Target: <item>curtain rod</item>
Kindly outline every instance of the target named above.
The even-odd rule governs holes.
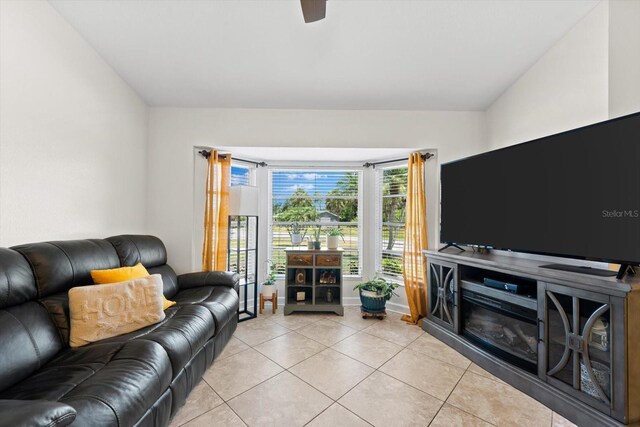
[[[233,157],[234,160],[241,161],[247,163],[253,164],[257,167],[265,167],[269,165],[265,162],[257,162],[249,160]],[[210,151],[204,150],[198,151],[198,153],[207,160],[210,156]],[[221,158],[225,158],[226,160],[227,155],[225,154],[219,154],[218,156]]]
[[[400,159],[388,160],[377,162],[367,162],[362,166],[366,168],[371,167],[375,168],[378,165],[390,163],[393,163],[405,160],[408,160],[408,158],[402,158]],[[423,160],[427,160],[435,156],[433,153],[427,153],[429,152],[426,153],[421,155],[421,156]]]

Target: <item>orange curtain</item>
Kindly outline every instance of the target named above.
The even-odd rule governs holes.
[[[424,185],[424,161],[420,152],[410,154],[408,165],[408,179],[405,221],[405,239],[403,255],[403,264],[405,289],[411,314],[403,316],[402,320],[415,324],[422,318],[426,316],[427,303],[426,296],[426,286],[427,282],[426,271],[426,259],[422,252],[427,249],[426,200]]]
[[[202,271],[227,270],[227,262],[228,218],[230,181],[231,154],[221,155],[216,150],[211,150],[208,159],[208,163],[206,183],[206,195],[204,221],[204,236],[202,258]]]

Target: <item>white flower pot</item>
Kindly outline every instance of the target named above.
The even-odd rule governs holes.
[[[262,293],[264,297],[269,297],[276,292],[276,285],[274,284],[272,285],[262,284]]]
[[[300,234],[291,234],[291,240],[293,245],[299,245],[302,241],[302,235]]]
[[[337,249],[339,245],[339,240],[340,236],[327,236],[327,248],[330,249]]]

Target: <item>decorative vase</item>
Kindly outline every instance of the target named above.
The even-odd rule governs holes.
[[[332,303],[333,301],[333,293],[331,289],[327,289],[326,295],[326,299],[327,303]]]
[[[309,239],[307,243],[307,247],[309,250],[313,250],[314,248],[314,242],[310,240]]]
[[[313,241],[313,249],[318,250],[322,249],[321,248],[321,241]]]
[[[360,297],[363,308],[366,312],[376,313],[385,312],[386,301],[385,296],[381,295],[374,291],[360,290]]]
[[[262,286],[262,293],[264,297],[269,297],[273,294],[274,294],[276,289],[276,285],[274,284],[269,284],[263,283]]]
[[[337,249],[339,245],[339,236],[327,236],[327,248],[330,249]]]
[[[291,240],[293,245],[295,246],[299,245],[302,241],[302,235],[300,234],[291,234]]]

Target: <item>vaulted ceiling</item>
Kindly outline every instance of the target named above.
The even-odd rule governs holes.
[[[152,1],[148,0],[50,0],[53,6],[151,106],[188,107],[417,110],[484,110],[576,23],[597,4],[597,0],[449,0],[403,1],[328,0],[326,19],[307,25],[303,21],[299,0],[227,1],[177,0]]]

